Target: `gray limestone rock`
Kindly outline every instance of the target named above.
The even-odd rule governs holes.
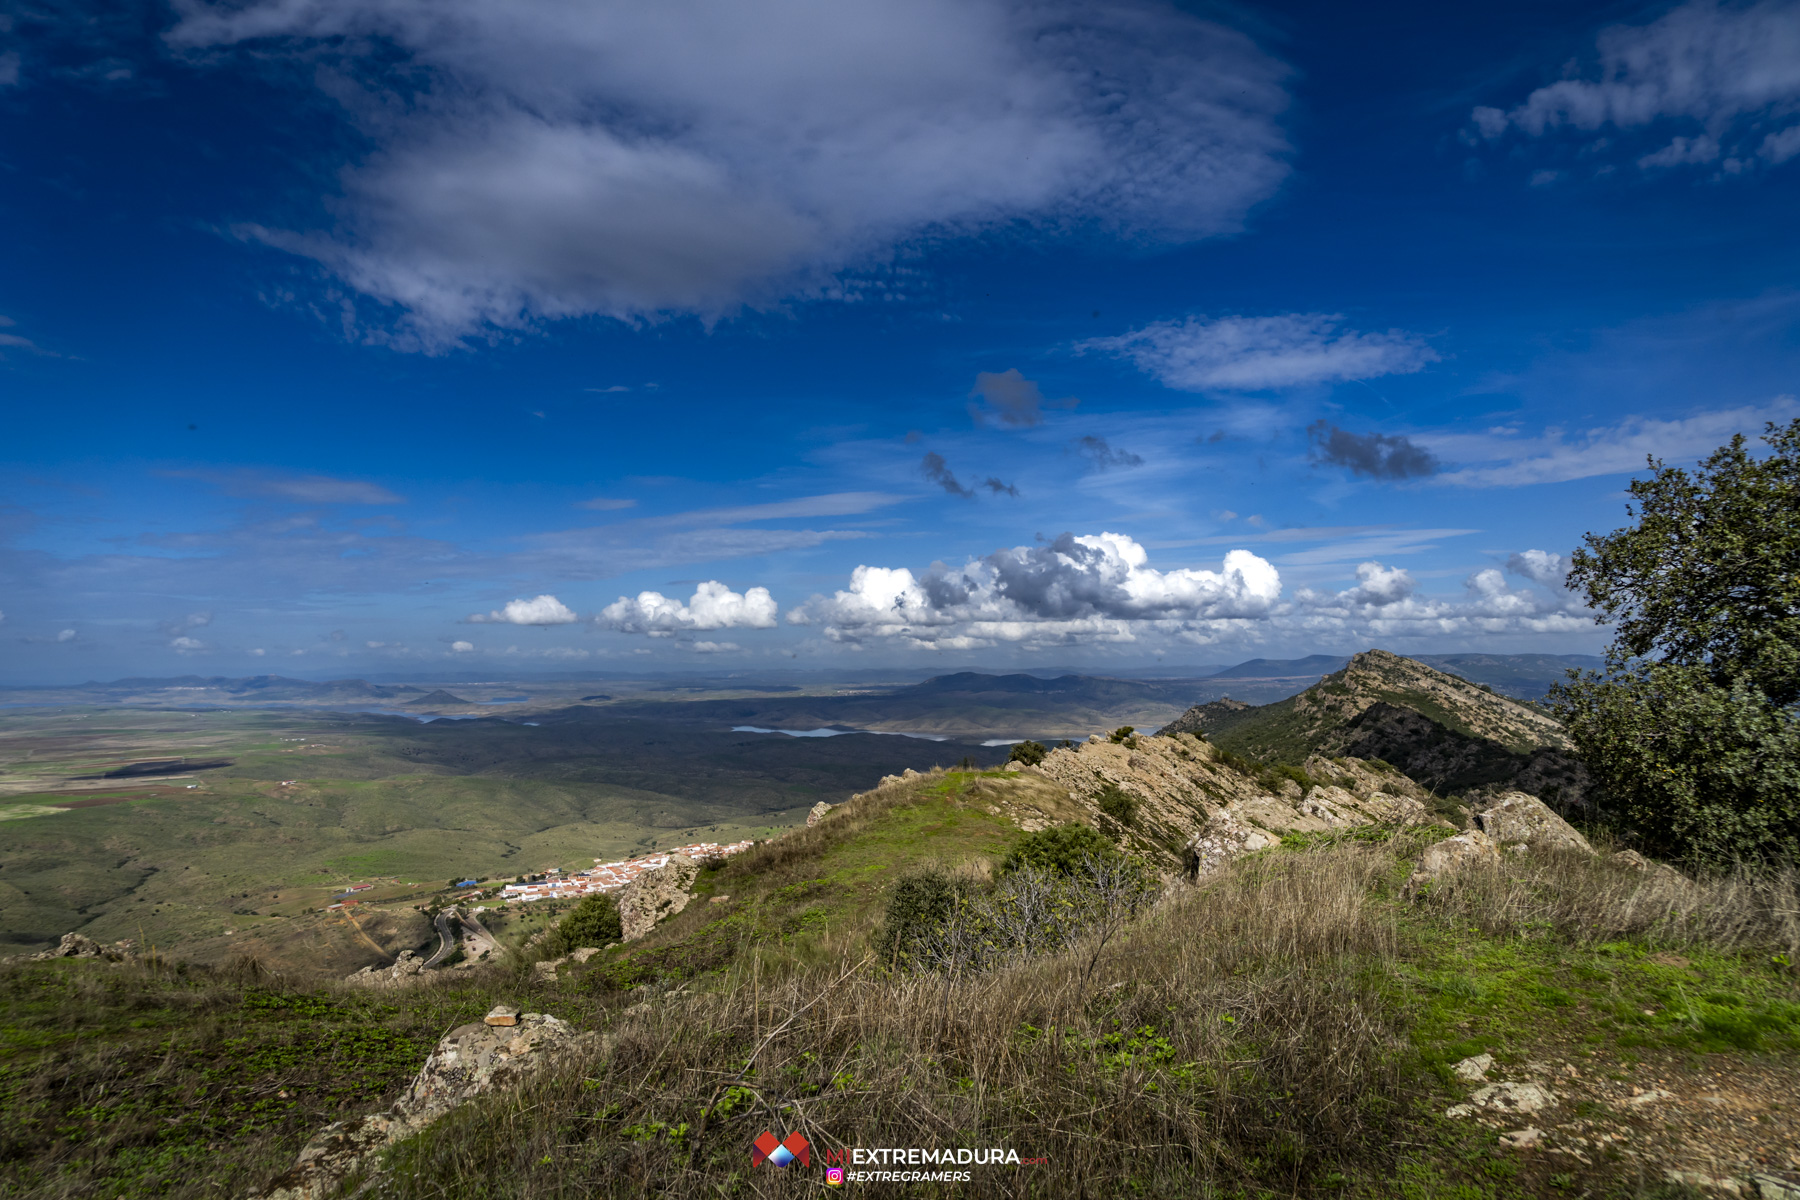
[[[1236,806],[1228,805],[1215,811],[1187,847],[1188,873],[1190,878],[1197,880],[1211,874],[1232,860],[1244,854],[1276,845],[1280,838],[1251,824]]]
[[[816,825],[823,817],[829,813],[834,806],[821,800],[809,812],[806,822],[808,826]]]
[[[1486,1072],[1494,1066],[1495,1060],[1491,1054],[1482,1054],[1461,1060],[1451,1068],[1453,1074],[1459,1078],[1469,1082],[1480,1082],[1486,1080]]]
[[[1539,1084],[1522,1082],[1503,1082],[1486,1086],[1477,1090],[1467,1103],[1454,1106],[1445,1112],[1448,1117],[1466,1117],[1479,1113],[1506,1114],[1527,1114],[1536,1112],[1556,1102],[1554,1094]]]
[[[1595,853],[1587,839],[1537,798],[1514,790],[1502,794],[1475,815],[1476,826],[1501,846],[1522,844],[1541,849],[1574,850],[1591,855]]]

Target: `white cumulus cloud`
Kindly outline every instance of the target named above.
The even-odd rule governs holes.
[[[687,604],[654,591],[643,591],[635,598],[621,597],[596,617],[596,624],[627,633],[669,636],[679,632],[704,631],[732,628],[775,628],[778,608],[768,588],[754,587],[738,594],[719,581],[701,582]]]
[[[1569,561],[1564,555],[1537,549],[1530,549],[1511,554],[1507,561],[1506,570],[1545,587],[1560,588],[1564,586],[1570,565]]]
[[[509,602],[501,609],[484,614],[472,614],[465,620],[470,623],[503,623],[532,626],[543,626],[574,623],[580,618],[551,594],[543,594],[531,599],[516,599]]]
[[[1549,591],[1510,588],[1502,571],[1492,567],[1474,571],[1465,581],[1462,597],[1420,595],[1410,573],[1369,560],[1356,567],[1357,585],[1334,594],[1301,588],[1292,607],[1275,614],[1275,626],[1287,632],[1351,643],[1384,639],[1433,638],[1487,634],[1568,634],[1592,629],[1592,617],[1578,599],[1561,589],[1559,580]],[[1540,550],[1513,554],[1508,561],[1542,569],[1558,558]]]
[[[185,654],[202,652],[207,648],[201,640],[186,636],[174,637],[168,645],[178,653]]]
[[[292,55],[313,64],[373,146],[341,174],[338,227],[307,232],[244,226],[239,233],[317,260],[364,294],[406,310],[414,344],[433,349],[473,331],[586,313],[634,319],[677,311],[715,314],[788,296],[830,294],[829,275],[904,242],[1029,223],[1046,232],[1102,228],[1133,242],[1182,241],[1228,232],[1287,175],[1285,67],[1241,33],[1156,0],[769,0],[755,5],[703,0],[674,5],[550,0],[186,0],[169,41],[180,49]]]
[[[451,648],[453,652],[460,653],[466,653],[474,651],[475,647],[471,642],[458,640],[452,643]]]
[[[1168,387],[1186,391],[1229,390],[1251,391],[1365,379],[1416,372],[1439,357],[1419,337],[1402,331],[1362,332],[1346,328],[1340,315],[1297,313],[1262,317],[1233,316],[1157,322],[1121,336],[1088,340],[1080,348],[1123,356]]]

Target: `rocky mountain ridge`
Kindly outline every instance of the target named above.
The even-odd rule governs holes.
[[[1299,764],[1316,755],[1387,761],[1420,786],[1445,794],[1505,786],[1538,794],[1564,806],[1581,804],[1590,783],[1561,725],[1547,712],[1403,656],[1373,648],[1353,657],[1346,666],[1294,697],[1269,705],[1247,706],[1226,700],[1193,707],[1161,732],[1198,732],[1228,750],[1265,762]]]

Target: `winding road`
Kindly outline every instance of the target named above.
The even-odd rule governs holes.
[[[424,970],[436,967],[453,953],[457,944],[451,921],[452,915],[458,915],[454,907],[439,911],[433,920],[440,938],[440,944],[436,952],[424,965]]]

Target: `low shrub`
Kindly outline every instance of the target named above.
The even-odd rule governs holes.
[[[1130,826],[1135,824],[1136,810],[1136,801],[1133,796],[1113,784],[1108,784],[1096,798],[1097,805],[1104,814],[1122,826]]]
[[[588,947],[599,948],[622,940],[622,926],[616,902],[609,894],[590,894],[582,899],[558,924],[542,944],[545,958],[562,957],[577,949]]]
[[[1037,766],[1042,762],[1047,752],[1046,748],[1042,743],[1027,740],[1014,746],[1009,756],[1009,761],[1015,761],[1027,766]]]
[[[1065,824],[1029,834],[1013,845],[999,867],[999,874],[1003,875],[1028,868],[1065,875],[1074,875],[1086,871],[1091,861],[1105,861],[1121,857],[1115,846],[1090,826],[1079,824]]]
[[[923,948],[940,936],[967,890],[965,882],[940,869],[927,869],[901,877],[890,890],[883,927],[873,936],[874,948],[884,962],[896,966],[918,960]]]

